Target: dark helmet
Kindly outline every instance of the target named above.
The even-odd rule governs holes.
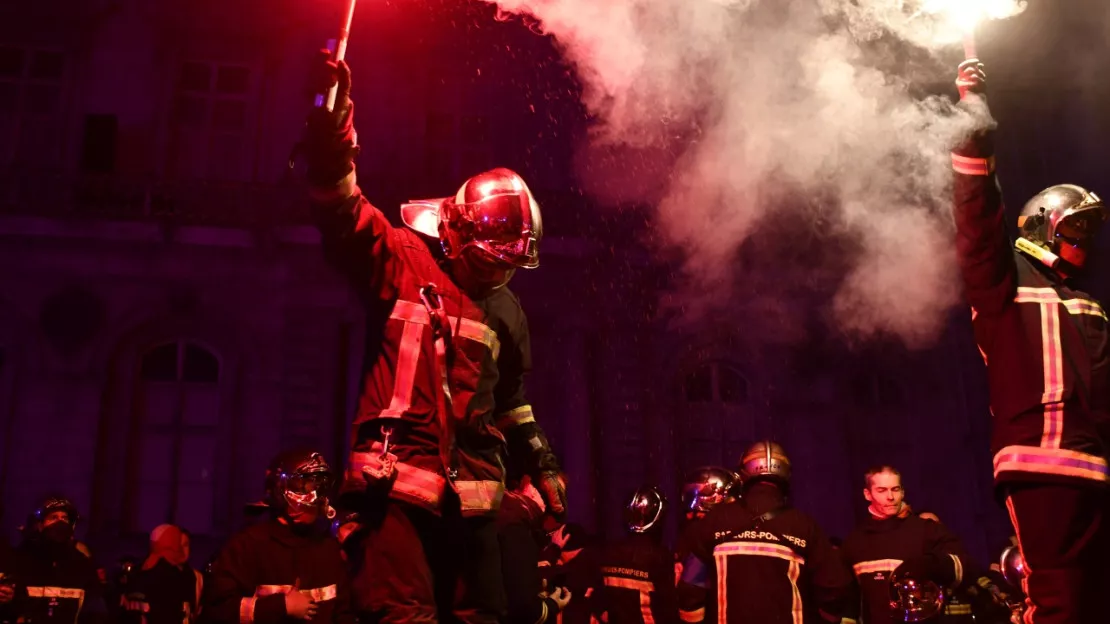
[[[72,502],[65,498],[58,496],[49,496],[44,499],[39,506],[36,507],[31,516],[31,520],[35,522],[42,522],[52,513],[58,511],[62,511],[66,513],[67,517],[67,521],[71,528],[75,528],[77,523],[80,518],[77,508]]]
[[[895,621],[908,622],[922,622],[935,616],[943,610],[945,599],[944,591],[934,582],[930,580],[915,578],[907,573],[902,565],[891,574],[889,582],[889,593],[891,610]]]
[[[333,472],[321,454],[311,450],[294,450],[280,453],[274,458],[266,472],[265,485],[267,503],[271,510],[284,514],[291,509],[305,509],[317,507],[330,518],[334,516],[335,512],[328,503],[328,495],[334,480]]]
[[[791,466],[790,461],[782,446],[769,440],[764,440],[751,445],[745,452],[740,461],[738,469],[742,482],[746,485],[752,482],[762,480],[776,482],[782,485],[788,484],[791,476]]]
[[[1108,216],[1106,207],[1097,195],[1077,185],[1064,184],[1051,187],[1031,198],[1023,208],[1018,219],[1020,234],[1018,248],[1050,266],[1055,266],[1061,256],[1061,245],[1068,245],[1079,250],[1084,258],[1089,252],[1096,235]]]
[[[627,528],[630,532],[639,533],[645,533],[661,527],[667,505],[666,497],[658,487],[646,485],[637,489],[626,506],[624,516]]]
[[[710,466],[700,468],[688,473],[684,481],[682,500],[683,509],[687,512],[705,513],[717,505],[733,499],[739,482],[736,474],[724,468]]]

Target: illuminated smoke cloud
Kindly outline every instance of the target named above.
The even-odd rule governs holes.
[[[683,287],[668,299],[686,302],[686,309],[707,311],[713,306],[697,293],[713,292],[713,300],[727,300],[718,288],[744,282],[744,267],[735,260],[740,246],[768,222],[795,222],[800,238],[811,234],[819,214],[828,239],[843,244],[846,261],[831,307],[838,326],[854,337],[893,333],[913,347],[933,342],[959,294],[951,249],[949,147],[983,119],[956,108],[947,98],[914,96],[912,81],[946,79],[954,71],[924,54],[904,58],[906,49],[958,41],[961,33],[939,16],[918,12],[908,2],[893,0],[816,0],[809,2],[754,0],[498,0],[502,11],[531,14],[559,43],[584,82],[584,103],[600,120],[584,159],[610,165],[582,167],[584,185],[610,201],[650,200],[659,204],[658,235],[685,252]],[[620,185],[592,172],[623,169]]]

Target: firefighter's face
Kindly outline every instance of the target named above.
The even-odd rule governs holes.
[[[58,523],[62,523],[69,524],[70,520],[69,515],[67,512],[60,510],[49,512],[42,521],[42,529]]]
[[[887,472],[882,472],[871,476],[868,488],[864,490],[864,496],[870,503],[870,508],[874,515],[883,518],[897,516],[902,509],[905,494],[900,481],[900,476]]]
[[[492,256],[480,248],[472,246],[465,249],[458,257],[454,263],[452,273],[461,288],[471,296],[482,297],[507,284],[515,272],[515,267]]]

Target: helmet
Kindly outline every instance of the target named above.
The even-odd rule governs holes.
[[[301,511],[316,507],[321,508],[330,519],[335,513],[328,503],[328,492],[333,483],[333,474],[331,468],[320,453],[310,450],[294,450],[280,453],[274,458],[266,472],[265,487],[268,506],[273,510],[283,514],[290,510]]]
[[[943,609],[945,597],[943,590],[933,581],[914,578],[900,568],[891,573],[889,589],[890,605],[895,621],[912,622],[919,622],[927,620],[940,613]]]
[[[76,507],[72,502],[65,498],[57,496],[51,496],[45,498],[39,506],[32,512],[32,520],[39,522],[43,521],[52,513],[58,511],[62,511],[66,513],[67,517],[67,523],[74,529],[80,517]]]
[[[645,533],[659,527],[664,516],[667,505],[666,497],[656,486],[645,485],[636,490],[626,507],[624,514],[626,525],[629,531],[636,533]]]
[[[1018,588],[1022,587],[1022,581],[1027,574],[1027,571],[1024,558],[1019,548],[1014,546],[1009,546],[1002,553],[999,564],[1001,573],[1008,583],[1014,588]]]
[[[769,440],[764,440],[751,445],[745,452],[740,460],[739,471],[742,482],[746,485],[753,480],[765,480],[776,481],[784,485],[789,482],[791,474],[790,461],[781,445]]]
[[[685,511],[705,513],[715,506],[732,498],[739,481],[734,473],[723,468],[715,467],[703,467],[689,473],[686,477],[682,495],[682,503]]]
[[[538,246],[542,236],[542,222],[539,205],[523,180],[517,173],[505,168],[497,168],[470,178],[462,185],[454,197],[445,199],[440,205],[439,218],[439,239],[448,258],[457,258],[466,248],[476,248],[491,259],[514,268],[535,268],[539,265]]]
[[[1018,240],[1018,248],[1036,257],[1050,266],[1055,266],[1061,254],[1061,243],[1079,249],[1084,254],[1088,253],[1100,227],[1107,219],[1107,210],[1100,198],[1095,194],[1075,185],[1064,184],[1051,187],[1031,198],[1023,208],[1018,219],[1021,239],[1033,243],[1033,248]]]

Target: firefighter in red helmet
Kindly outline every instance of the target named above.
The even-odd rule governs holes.
[[[303,145],[314,213],[328,258],[355,285],[367,306],[372,331],[380,330],[381,341],[367,349],[367,371],[351,438],[353,445],[340,503],[348,507],[373,507],[363,542],[363,558],[354,580],[357,608],[382,622],[460,618],[463,622],[496,622],[505,609],[495,517],[504,493],[505,457],[530,478],[554,516],[565,516],[566,498],[558,463],[526,399],[524,377],[531,365],[529,330],[521,305],[506,285],[518,268],[537,268],[542,225],[538,204],[521,176],[505,168],[495,169],[468,179],[452,197],[411,202],[401,208],[403,228],[393,227],[382,212],[368,202],[355,182],[354,156],[358,150],[353,126],[349,68],[343,63],[320,62],[321,87],[338,83],[334,110],[318,109],[310,116]]]

